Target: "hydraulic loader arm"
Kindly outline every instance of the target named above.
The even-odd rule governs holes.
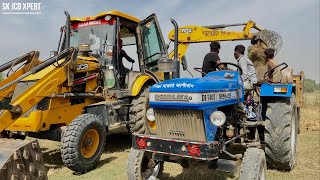
[[[0,91],[6,88],[32,74],[34,74],[44,69],[58,60],[65,58],[61,66],[55,68],[43,78],[39,80],[23,93],[11,101],[10,104],[5,104],[0,102],[0,109],[3,109],[0,113],[0,133],[4,130],[9,126],[17,119],[38,103],[44,98],[53,96],[58,90],[59,86],[67,81],[70,74],[70,69],[74,70],[74,66],[76,59],[78,50],[73,47],[62,52],[58,55],[54,57],[50,58],[32,69],[27,73],[21,76],[16,80],[9,83],[1,87],[0,86]]]
[[[3,71],[8,70],[7,74],[7,78],[0,82],[0,87],[1,87],[15,80],[19,77],[28,72],[34,67],[40,64],[42,62],[38,59],[39,57],[39,52],[37,51],[33,51],[6,63],[0,66],[0,72],[5,72]],[[12,95],[17,83],[15,83],[0,91],[0,101],[4,98],[11,98]],[[22,63],[25,63],[22,66],[15,71],[12,69]],[[9,74],[12,70],[13,73],[9,75]]]
[[[214,25],[206,26],[184,26],[179,28],[179,32],[178,43],[179,41],[178,50],[178,56],[181,61],[181,56],[184,56],[190,43],[201,43],[215,41],[226,41],[245,40],[249,40],[256,36],[264,41],[268,38],[267,35],[270,35],[270,33],[264,33],[262,38],[259,32],[267,31],[257,26],[255,22],[249,20],[247,23],[231,24]],[[223,30],[225,28],[235,26],[243,26],[243,31]],[[170,40],[173,41],[174,39],[174,30],[171,30],[168,35]],[[172,59],[174,52],[172,51],[168,56]],[[266,40],[268,47],[273,46],[270,42]],[[254,29],[258,32],[252,32],[251,29]]]

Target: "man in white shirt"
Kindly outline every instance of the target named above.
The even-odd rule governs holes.
[[[237,45],[235,48],[234,52],[234,56],[237,61],[237,64],[241,67],[242,71],[242,73],[241,77],[244,84],[244,89],[246,92],[249,91],[253,90],[253,85],[257,83],[257,79],[256,72],[255,68],[252,62],[244,56],[245,48],[243,45]]]

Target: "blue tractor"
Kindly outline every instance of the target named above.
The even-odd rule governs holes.
[[[218,160],[223,155],[235,160],[241,161],[240,180],[266,179],[266,170],[267,166],[281,170],[291,170],[295,164],[297,135],[298,131],[298,110],[295,98],[296,88],[295,84],[272,84],[266,82],[256,86],[258,96],[253,97],[253,92],[245,93],[241,76],[242,71],[240,67],[231,63],[223,63],[229,67],[235,66],[238,70],[223,70],[212,72],[201,78],[181,78],[169,79],[154,85],[149,89],[149,107],[146,107],[146,116],[151,130],[144,134],[133,133],[132,140],[132,147],[130,151],[128,163],[128,179],[153,179],[162,177],[163,163],[166,161],[178,163],[183,167],[187,167],[194,162],[210,162],[209,164],[218,164]],[[245,153],[234,153],[228,150],[230,146],[241,146],[245,148]],[[245,111],[239,110],[239,104],[245,104]],[[282,66],[288,66],[281,63],[278,68]]]

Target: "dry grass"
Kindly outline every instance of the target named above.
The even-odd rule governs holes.
[[[320,92],[315,92],[313,93],[308,93],[304,94],[304,107],[302,108],[301,115],[301,130],[302,132],[311,131],[320,131]]]
[[[71,179],[69,180],[91,179],[100,180],[104,179],[117,180],[127,179],[127,158],[130,146],[131,139],[129,134],[125,133],[125,129],[120,129],[122,132],[110,135],[108,138],[105,152],[101,158],[101,164],[97,169],[82,175],[77,175],[64,166],[60,158],[59,145],[61,144],[48,141],[41,141],[41,144],[44,149],[44,155],[47,167],[49,168],[49,179],[60,180]],[[298,137],[297,164],[295,168],[290,172],[282,172],[274,170],[268,170],[267,173],[268,179],[283,180],[305,179],[306,180],[320,178],[320,155],[319,151],[320,147],[320,121],[319,104],[314,104],[313,102],[319,103],[319,93],[305,94],[305,106],[302,110],[301,129],[301,133]],[[206,166],[200,164],[187,170],[183,170],[181,166],[173,163],[165,163],[164,175],[165,179],[176,179],[180,180],[187,179],[231,179],[224,174],[223,174],[208,170]],[[307,99],[312,99],[311,101]]]

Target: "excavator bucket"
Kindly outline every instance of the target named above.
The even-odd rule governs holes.
[[[2,138],[0,141],[0,179],[3,180],[21,180],[19,179],[26,180],[41,179],[45,180],[48,179],[47,173],[39,144],[37,140],[29,141],[25,140],[9,139]]]

